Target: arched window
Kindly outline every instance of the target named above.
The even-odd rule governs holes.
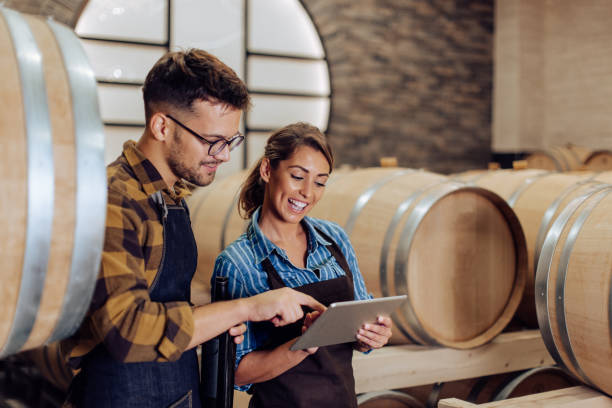
[[[313,22],[301,2],[295,0],[90,0],[78,22],[76,28],[94,69],[99,85],[100,107],[106,130],[106,162],[110,162],[120,154],[124,140],[139,138],[144,125],[144,113],[141,90],[146,74],[155,61],[168,50],[183,49],[193,47],[201,48],[217,56],[236,71],[246,83],[252,96],[253,107],[243,120],[243,130],[247,135],[246,143],[234,152],[230,163],[220,167],[219,176],[232,173],[253,163],[263,152],[263,144],[272,130],[296,121],[307,121],[326,131],[329,120],[331,91],[329,69],[323,45]]]

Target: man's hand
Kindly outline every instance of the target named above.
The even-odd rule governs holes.
[[[248,303],[249,311],[248,320],[253,321],[270,321],[276,326],[283,326],[294,322],[302,318],[304,314],[301,306],[306,306],[316,311],[323,312],[326,308],[312,297],[289,288],[282,288],[262,293],[245,299]]]
[[[392,332],[391,333],[392,322],[391,318],[387,316],[378,316],[376,323],[365,323],[362,328],[360,328],[357,334],[357,342],[354,348],[359,351],[364,352],[369,350],[383,347],[388,341],[391,336]]]

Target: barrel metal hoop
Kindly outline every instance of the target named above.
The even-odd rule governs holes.
[[[420,344],[423,342],[413,337],[415,336],[411,335],[413,334],[410,334],[404,325],[402,321],[401,321],[396,311],[391,314],[391,318],[394,324],[395,324],[395,328],[400,331],[401,334],[408,339],[411,343],[416,344]]]
[[[379,273],[382,296],[391,296],[391,294],[387,277],[387,258],[393,236],[400,220],[406,211],[411,206],[418,195],[422,193],[422,189],[410,195],[404,202],[399,205],[393,217],[390,222],[385,235],[381,249]]]
[[[542,243],[545,237],[553,217],[561,204],[570,194],[583,186],[590,184],[595,185],[600,183],[596,181],[592,181],[594,174],[589,179],[578,182],[565,189],[553,202],[547,209],[541,221],[536,240],[534,255],[534,272],[537,268],[538,260],[541,249]]]
[[[344,228],[347,234],[350,235],[355,225],[358,216],[368,202],[378,189],[379,189],[396,178],[403,176],[403,175],[416,172],[418,170],[412,169],[406,169],[397,171],[384,177],[376,182],[363,192],[361,193],[354,205],[350,213]]]
[[[6,343],[0,351],[0,357],[17,352],[27,341],[34,326],[42,296],[50,252],[54,204],[54,176],[52,135],[42,57],[33,34],[24,18],[17,12],[0,6],[0,13],[6,21],[14,46],[21,83],[26,123],[27,151],[27,206],[26,237],[21,282],[13,323]]]
[[[571,146],[567,146],[566,148],[569,153],[575,160],[578,164],[582,164],[582,161],[578,155],[577,152],[572,149]],[[568,170],[571,170],[571,168],[568,168]]]
[[[563,148],[557,146],[552,148],[551,147],[551,151],[555,151],[558,152],[558,156],[561,167],[558,169],[561,171],[567,171],[571,170],[571,166],[566,158],[563,153]]]
[[[553,338],[549,313],[548,312],[548,304],[550,300],[548,296],[549,275],[556,247],[562,233],[571,217],[583,203],[586,200],[593,195],[610,187],[607,185],[596,185],[584,194],[574,199],[567,205],[559,216],[553,223],[547,234],[543,244],[535,275],[535,300],[537,317],[538,323],[543,340],[546,347],[551,356],[560,366],[567,369],[566,365],[559,353]]]
[[[513,208],[516,202],[523,192],[533,183],[539,179],[546,176],[553,174],[555,174],[551,172],[545,172],[538,174],[526,179],[512,194],[507,201],[508,205]]]
[[[102,254],[105,231],[107,192],[106,172],[104,160],[104,132],[98,104],[96,79],[82,46],[72,30],[49,19],[47,23],[53,34],[61,52],[71,93],[74,116],[76,171],[76,215],[70,273],[60,317],[49,341],[55,341],[69,336],[76,331],[89,308],[98,275]]]
[[[379,274],[380,278],[381,291],[384,296],[391,296],[391,294],[387,277],[387,259],[392,239],[399,222],[406,212],[412,205],[418,196],[419,196],[424,192],[441,184],[450,182],[448,180],[443,180],[434,184],[425,186],[411,193],[408,198],[401,203],[398,207],[395,214],[390,222],[385,235],[381,249]],[[416,340],[413,335],[408,334],[405,328],[400,324],[399,325],[400,320],[396,318],[397,325],[402,334],[408,338],[412,343],[420,343],[423,341]]]
[[[387,259],[391,244],[392,239],[396,229],[405,213],[422,193],[441,184],[448,183],[450,180],[442,180],[442,181],[429,185],[423,187],[413,192],[398,206],[396,211],[390,222],[385,235],[381,249],[380,267],[379,269],[381,289],[383,296],[391,296],[391,294],[387,277]]]
[[[391,391],[375,391],[361,394],[357,396],[357,404],[360,405],[367,403],[367,402],[375,400],[380,397],[388,397],[401,402],[411,404],[410,406],[416,406],[416,404],[421,405],[417,399],[408,394],[401,392],[395,391],[389,390]]]
[[[550,370],[559,372],[561,374],[566,374],[563,370],[557,367],[553,366],[545,366],[541,367],[537,367],[530,369],[526,370],[519,374],[505,385],[500,391],[495,394],[491,402],[504,400],[509,398],[511,393],[525,380],[531,376],[540,372]]]
[[[581,211],[577,218],[571,227],[564,244],[559,261],[555,290],[556,295],[555,300],[557,322],[560,334],[560,339],[566,351],[568,357],[571,363],[580,376],[583,381],[592,386],[592,382],[583,370],[578,361],[573,349],[566,318],[565,297],[566,282],[571,254],[579,234],[586,221],[593,210],[612,190],[608,189],[589,201]]]
[[[414,236],[418,228],[431,207],[443,197],[453,192],[466,187],[461,183],[449,181],[447,183],[439,184],[440,189],[418,202],[410,214],[403,228],[396,251],[395,264],[395,282],[399,293],[407,295],[407,300],[401,309],[402,313],[415,333],[429,345],[440,345],[439,342],[428,334],[418,319],[412,305],[409,292],[408,281],[404,272],[405,271],[409,253],[411,248]]]

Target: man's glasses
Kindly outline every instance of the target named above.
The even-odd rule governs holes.
[[[167,113],[166,116],[184,129],[190,133],[202,142],[209,144],[208,155],[210,156],[214,156],[222,152],[226,145],[227,145],[230,151],[234,149],[242,143],[245,137],[239,132],[234,136],[228,140],[224,139],[220,139],[216,141],[212,142],[206,139]]]

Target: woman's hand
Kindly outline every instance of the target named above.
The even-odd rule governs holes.
[[[246,330],[246,324],[242,323],[237,325],[230,328],[229,333],[231,337],[232,335],[235,344],[239,344],[243,342],[244,340],[244,335],[243,335]]]
[[[391,329],[392,325],[392,321],[390,317],[386,316],[378,316],[378,317],[375,323],[367,323],[362,326],[357,333],[357,342],[354,348],[359,351],[364,352],[369,350],[383,347],[388,341],[392,333]]]
[[[306,314],[303,325],[301,330],[302,334],[308,329],[321,314],[321,312],[317,311],[313,311],[313,312]],[[310,354],[313,354],[317,352],[318,348],[319,347],[314,347],[304,350]]]

